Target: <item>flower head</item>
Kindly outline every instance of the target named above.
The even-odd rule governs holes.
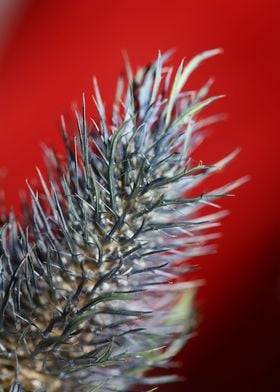
[[[210,82],[198,91],[182,91],[192,71],[204,60],[217,54],[221,50],[210,50],[195,57],[185,67],[182,61],[173,81],[170,68],[163,65],[171,53],[159,55],[157,61],[150,66],[142,69],[133,77],[128,71],[128,85],[120,78],[112,114],[112,122],[108,121],[96,81],[94,81],[95,102],[100,121],[88,122],[84,98],[81,113],[76,113],[77,135],[69,137],[63,120],[62,127],[66,151],[65,158],[58,157],[50,148],[45,151],[49,174],[46,180],[39,171],[42,190],[36,191],[29,186],[32,205],[27,211],[27,223],[17,223],[12,214],[1,230],[0,321],[0,384],[3,391],[124,391],[136,384],[157,384],[173,380],[174,376],[149,377],[144,375],[149,369],[165,367],[184,344],[194,329],[196,322],[193,300],[199,281],[178,282],[178,278],[192,268],[185,260],[208,252],[213,248],[206,243],[217,235],[206,231],[216,226],[224,212],[199,217],[198,210],[218,197],[225,195],[240,183],[234,183],[208,194],[189,195],[199,183],[233,158],[234,153],[215,165],[195,164],[189,157],[204,135],[199,131],[213,119],[197,120],[197,113],[221,96],[207,98]]]

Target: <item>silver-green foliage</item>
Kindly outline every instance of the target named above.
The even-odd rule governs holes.
[[[173,80],[171,68],[164,65],[170,54],[159,55],[157,61],[150,66],[142,69],[133,77],[128,68],[128,85],[120,78],[110,123],[107,119],[96,81],[94,81],[95,104],[100,118],[97,122],[87,120],[84,99],[82,112],[76,114],[77,134],[70,138],[62,121],[63,135],[66,148],[66,159],[59,158],[51,149],[45,149],[49,173],[47,180],[39,173],[42,191],[35,191],[29,186],[32,202],[24,224],[17,223],[12,214],[1,230],[0,291],[0,390],[23,391],[124,391],[139,383],[153,385],[172,381],[174,376],[148,377],[145,371],[155,368],[165,368],[185,342],[195,326],[195,317],[192,304],[198,281],[178,282],[178,278],[192,269],[187,259],[210,252],[214,248],[207,243],[217,235],[207,231],[217,225],[224,212],[203,216],[197,212],[206,204],[214,205],[213,199],[223,196],[240,183],[231,184],[213,192],[190,197],[190,193],[200,182],[223,166],[234,157],[235,152],[215,165],[194,164],[189,156],[203,138],[201,129],[213,121],[213,117],[198,120],[197,113],[221,96],[207,98],[210,81],[198,91],[182,91],[192,71],[204,60],[217,54],[221,50],[210,50],[197,56],[186,65],[182,62]]]

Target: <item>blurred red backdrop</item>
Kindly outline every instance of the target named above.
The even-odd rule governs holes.
[[[40,142],[60,147],[58,123],[60,113],[68,113],[73,102],[79,102],[83,90],[90,98],[92,74],[97,76],[107,107],[112,100],[117,76],[123,68],[122,49],[127,51],[134,67],[147,64],[157,56],[158,49],[177,48],[173,64],[177,64],[184,55],[188,58],[203,50],[216,47],[224,47],[225,53],[203,65],[192,78],[190,86],[198,86],[213,74],[217,78],[213,92],[227,93],[227,98],[211,109],[216,112],[226,112],[230,115],[227,121],[214,127],[214,133],[198,151],[197,156],[205,162],[212,162],[228,153],[237,146],[242,146],[242,153],[216,181],[220,183],[248,174],[252,176],[251,181],[237,191],[237,198],[222,200],[222,205],[231,210],[231,214],[222,224],[223,237],[219,242],[219,253],[200,260],[202,268],[201,275],[207,279],[207,285],[200,291],[199,302],[203,317],[198,336],[189,343],[180,356],[183,363],[181,373],[187,376],[187,382],[177,386],[176,390],[201,391],[278,391],[280,386],[278,377],[279,343],[279,251],[279,199],[277,191],[277,181],[279,177],[279,126],[277,122],[279,99],[279,6],[277,0],[237,0],[230,2],[220,0],[174,1],[170,2],[148,1],[41,0],[37,1],[27,0],[20,16],[9,31],[5,45],[1,45],[0,68],[0,124],[1,139],[0,169],[8,174],[0,177],[0,187],[6,192],[6,205],[17,205],[18,191],[25,187],[25,179],[35,174],[34,165],[42,165]],[[172,391],[173,386],[166,386],[161,391]]]

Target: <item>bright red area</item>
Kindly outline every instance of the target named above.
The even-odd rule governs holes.
[[[176,390],[225,392],[238,391],[277,391],[279,347],[279,265],[277,260],[279,237],[279,199],[277,186],[279,178],[279,35],[279,3],[275,0],[237,0],[230,2],[221,0],[173,1],[143,1],[42,0],[31,2],[2,57],[0,68],[0,168],[7,168],[7,177],[0,182],[7,195],[7,205],[16,204],[19,190],[25,187],[25,179],[34,175],[34,165],[42,166],[40,143],[44,142],[61,148],[58,130],[60,113],[68,113],[72,103],[81,101],[81,92],[86,91],[89,112],[92,75],[96,75],[108,107],[113,97],[117,75],[123,69],[122,48],[127,51],[134,67],[148,63],[157,56],[157,51],[176,47],[177,51],[173,59],[176,65],[183,56],[189,57],[203,50],[218,47],[224,48],[225,53],[203,65],[192,78],[190,86],[197,87],[213,74],[217,78],[213,91],[227,94],[227,98],[213,106],[212,112],[226,112],[230,115],[227,121],[214,127],[214,133],[198,151],[195,156],[205,162],[213,162],[228,153],[237,146],[242,146],[242,152],[236,161],[214,181],[218,184],[250,173],[252,181],[236,191],[237,197],[221,201],[222,205],[231,209],[231,215],[224,220],[218,254],[201,259],[202,275],[207,281],[207,286],[200,291],[199,302],[203,316],[200,333],[186,348],[181,356],[184,366],[181,373],[189,377],[185,384],[176,386]],[[161,389],[168,391],[174,388],[169,386]]]

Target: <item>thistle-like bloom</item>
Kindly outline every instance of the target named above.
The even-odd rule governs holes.
[[[66,155],[63,159],[47,148],[46,155],[49,175],[45,180],[39,171],[41,190],[35,191],[29,186],[32,203],[20,224],[11,215],[1,229],[0,257],[0,391],[131,391],[135,384],[156,385],[174,380],[171,376],[147,377],[147,371],[154,368],[165,368],[191,334],[195,326],[195,314],[192,304],[198,281],[178,282],[178,278],[191,269],[186,260],[209,252],[213,248],[207,243],[217,235],[206,230],[216,226],[224,212],[199,217],[198,210],[213,199],[226,194],[239,183],[231,184],[217,191],[190,197],[197,184],[228,162],[234,153],[215,165],[194,164],[189,155],[204,137],[200,130],[214,119],[197,120],[197,115],[203,108],[220,97],[207,98],[210,82],[198,91],[181,91],[192,71],[204,60],[221,52],[213,49],[198,55],[185,66],[182,61],[173,81],[171,68],[162,66],[170,54],[160,55],[155,63],[141,70],[133,77],[128,68],[128,84],[120,78],[112,114],[112,121],[108,122],[96,82],[94,82],[95,102],[100,121],[87,121],[84,100],[82,113],[77,113],[77,134],[70,138],[62,121]]]

